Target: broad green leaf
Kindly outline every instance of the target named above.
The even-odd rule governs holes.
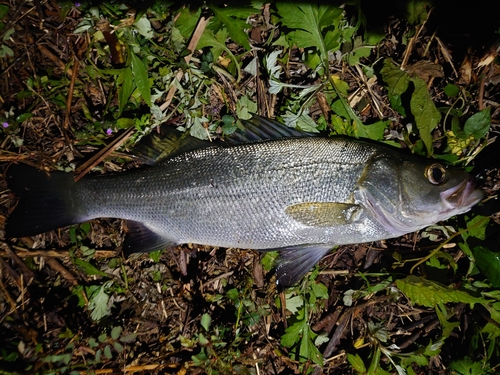
[[[214,14],[214,18],[209,26],[216,32],[224,26],[227,30],[231,39],[241,46],[243,46],[246,50],[250,50],[249,38],[247,34],[244,30],[251,27],[246,23],[246,19],[257,10],[249,7],[241,8],[233,6],[229,6],[225,8],[220,8],[214,5],[209,5]]]
[[[484,216],[476,215],[471,219],[467,221],[467,226],[468,230],[461,235],[466,241],[469,236],[474,237],[479,239],[484,240],[486,236],[486,229],[490,220],[489,218]]]
[[[473,135],[476,140],[480,139],[487,135],[489,131],[491,123],[490,108],[488,107],[476,113],[469,118],[467,120],[464,125],[464,133],[467,135]]]
[[[500,253],[496,252],[493,252],[486,248],[481,246],[477,246],[472,249],[472,253],[475,259],[476,265],[481,272],[486,276],[494,287],[500,288]]]
[[[408,90],[410,81],[410,77],[406,73],[393,63],[389,58],[384,61],[384,66],[380,72],[384,81],[387,85],[389,99],[391,104],[391,107],[395,110],[401,115],[406,117],[406,111],[403,105],[401,95]]]
[[[135,83],[139,92],[145,103],[149,106],[151,106],[151,88],[150,84],[148,80],[148,73],[147,68],[142,61],[136,54],[131,51],[131,68]]]
[[[435,307],[439,304],[443,304],[452,302],[459,303],[468,303],[472,305],[476,303],[482,303],[486,302],[482,299],[474,297],[463,291],[453,289],[423,278],[411,275],[404,279],[400,279],[395,282],[397,286],[413,303],[428,307]]]
[[[398,95],[400,96],[408,90],[410,79],[409,75],[398,67],[393,61],[387,58],[384,62],[384,66],[380,72],[384,81],[388,87],[388,94],[391,96]]]
[[[409,89],[409,83],[413,82],[414,89],[411,96],[410,103],[410,108],[411,112],[414,117],[416,126],[419,131],[419,135],[427,150],[427,155],[431,156],[433,152],[432,145],[432,132],[440,121],[441,116],[432,100],[427,88],[425,81],[417,77],[411,77],[405,72],[400,69],[389,59],[384,61],[384,66],[381,70],[381,74],[388,87],[388,92],[391,103],[400,114],[405,115],[404,103],[401,100],[401,95]]]
[[[175,23],[176,27],[184,38],[187,40],[191,37],[193,32],[195,29],[201,14],[201,7],[196,8],[196,12],[192,12],[190,7],[184,7],[179,11],[179,15]]]
[[[331,30],[332,25],[338,22],[334,21],[343,14],[343,9],[329,5],[318,5],[311,3],[280,2],[276,4],[282,24],[292,30],[287,35],[288,40],[300,48],[309,48],[313,47],[319,50],[322,61],[328,61],[328,50],[339,46],[339,41],[340,33]]]
[[[134,81],[132,75],[132,71],[131,67],[125,67],[122,71],[118,77],[117,81],[118,87],[119,85],[118,92],[118,96],[119,108],[118,117],[122,113],[132,93],[135,88]]]
[[[436,127],[441,119],[441,115],[437,109],[433,101],[427,88],[426,82],[418,77],[414,77],[412,80],[415,87],[410,102],[411,111],[415,119],[415,123],[419,131],[419,135],[426,147],[428,156],[431,156],[433,152],[432,141],[432,132]]]

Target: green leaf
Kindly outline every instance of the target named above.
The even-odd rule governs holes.
[[[137,20],[134,24],[135,27],[139,33],[147,39],[149,39],[153,38],[154,34],[151,24],[149,20],[146,15],[143,15],[142,17]]]
[[[281,345],[288,348],[292,347],[299,342],[302,336],[303,331],[306,325],[304,325],[304,319],[296,322],[290,326],[285,330],[285,334],[282,336],[280,341]]]
[[[476,140],[478,140],[484,137],[488,134],[490,127],[491,123],[490,108],[488,107],[478,112],[473,115],[465,122],[464,127],[464,133],[467,135],[473,135]]]
[[[116,341],[117,342],[113,342],[113,346],[114,348],[118,353],[122,353],[124,351],[124,347],[123,346],[120,342]]]
[[[247,50],[250,50],[249,38],[247,34],[244,30],[251,27],[246,23],[246,19],[252,14],[255,13],[255,9],[248,7],[243,7],[229,6],[225,8],[220,8],[214,5],[208,5],[214,14],[214,18],[209,26],[216,31],[223,27],[227,29],[229,35],[233,41],[242,46]]]
[[[125,343],[129,343],[135,341],[137,337],[137,334],[135,333],[131,333],[120,337],[119,341]]]
[[[347,353],[347,358],[349,362],[354,369],[356,371],[360,373],[366,373],[366,367],[363,361],[359,355],[358,354],[352,355],[354,354]]]
[[[135,88],[131,67],[125,67],[121,72],[117,79],[117,84],[119,85],[118,92],[119,111],[117,115],[119,116],[123,111],[129,100],[132,93]]]
[[[489,280],[494,287],[500,288],[500,252],[493,252],[486,248],[481,246],[477,246],[472,249],[472,253],[474,257],[476,264],[478,268]]]
[[[446,95],[451,98],[457,96],[460,91],[460,88],[457,86],[453,84],[448,83],[443,90]]]
[[[389,58],[384,61],[384,66],[381,70],[382,77],[388,86],[388,94],[393,108],[403,115],[406,115],[404,107],[400,96],[409,89],[410,81],[414,86],[410,101],[410,108],[411,112],[414,117],[416,126],[419,131],[419,135],[427,150],[427,155],[431,156],[433,152],[432,145],[432,132],[440,121],[441,115],[433,102],[426,85],[425,81],[417,77],[411,77],[405,72],[395,65]]]
[[[106,345],[104,349],[104,356],[109,359],[112,359],[113,357],[113,355],[111,351],[111,347],[108,345]]]
[[[73,260],[75,265],[83,271],[87,275],[96,275],[101,276],[108,277],[110,276],[106,273],[98,269],[94,266],[88,262],[78,258],[74,258]]]
[[[443,304],[452,302],[459,303],[468,303],[472,305],[476,303],[482,303],[486,302],[482,299],[474,297],[463,291],[458,290],[446,287],[433,281],[428,280],[423,278],[411,275],[403,279],[396,280],[397,287],[414,303],[422,306],[431,307],[435,307],[439,304]]]
[[[120,336],[123,330],[123,328],[119,326],[114,326],[111,332],[111,337],[113,340],[117,340]]]
[[[186,40],[191,37],[192,34],[195,29],[201,14],[201,7],[197,7],[195,12],[192,12],[192,8],[188,7],[184,7],[179,10],[179,15],[175,21],[175,25],[181,34]]]
[[[314,282],[313,282],[309,285],[311,285],[311,290],[315,296],[317,298],[329,299],[329,295],[327,287],[322,283]]]
[[[304,300],[302,296],[298,295],[293,297],[286,299],[286,306],[287,310],[288,310],[294,314],[300,309],[302,308],[304,304]]]
[[[407,4],[407,19],[409,23],[413,25],[418,24],[422,24],[427,20],[428,16],[428,9],[431,9],[433,5],[434,5],[432,1],[426,0],[410,0]]]
[[[148,78],[148,73],[146,65],[143,62],[134,52],[130,51],[131,55],[131,64],[132,74],[134,78],[135,83],[139,92],[145,103],[149,106],[151,106],[151,87]]]
[[[205,314],[202,315],[201,320],[201,326],[206,330],[204,331],[209,331],[209,330],[211,323],[211,319],[210,315],[209,315],[205,313]]]
[[[441,119],[441,115],[434,103],[427,88],[427,85],[425,81],[417,77],[413,77],[412,80],[415,87],[410,102],[411,111],[415,119],[415,123],[419,131],[419,135],[427,149],[427,155],[431,156],[433,152],[432,143],[432,132],[436,127]]]
[[[282,24],[292,30],[287,35],[287,39],[293,44],[300,48],[309,48],[313,47],[319,50],[321,60],[327,63],[328,59],[328,51],[339,46],[341,34],[337,31],[332,30],[332,26],[338,23],[338,19],[342,17],[343,13],[343,9],[329,5],[318,5],[311,3],[278,2],[276,5]]]
[[[256,113],[257,111],[257,104],[250,99],[247,95],[243,95],[238,101],[236,105],[236,112],[239,119],[246,120],[250,119],[252,117],[251,113]]]
[[[305,318],[301,320],[297,321],[286,329],[284,334],[281,339],[281,345],[288,347],[292,347],[298,343],[300,343],[299,348],[299,361],[304,362],[311,360],[319,365],[323,365],[323,359],[321,354],[318,349],[314,344],[313,340],[315,335],[310,328]]]
[[[453,361],[450,365],[450,369],[454,370],[457,373],[461,375],[479,375],[486,374],[490,373],[489,365],[485,367],[481,362],[475,362],[469,357],[465,357],[459,360]]]
[[[466,241],[469,236],[474,237],[483,240],[486,238],[486,229],[490,220],[488,217],[478,215],[467,221],[467,226],[468,230],[461,235]]]
[[[227,38],[228,34],[227,30],[223,29],[219,30],[215,35],[213,31],[207,28],[201,36],[196,48],[201,49],[206,47],[210,47],[213,55],[214,61],[218,61],[217,60],[224,51],[227,55],[233,62],[237,70],[237,80],[239,81],[241,77],[241,69],[239,65],[238,61],[234,55],[226,46],[225,42]]]
[[[104,285],[100,286],[96,289],[94,291],[89,297],[88,309],[91,311],[91,318],[96,321],[97,321],[106,316],[110,314],[111,310],[110,311],[111,306],[108,306],[110,296],[106,292],[106,287],[112,285],[112,282],[106,282]]]

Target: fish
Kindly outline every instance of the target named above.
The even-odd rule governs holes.
[[[225,142],[214,143],[180,135],[166,136],[162,147],[154,147],[157,139],[144,146],[143,154],[156,153],[157,160],[151,166],[115,174],[89,175],[75,182],[72,173],[58,172],[46,173],[25,165],[13,165],[6,170],[7,185],[19,200],[6,222],[7,238],[20,238],[99,218],[117,218],[125,220],[127,231],[122,248],[124,253],[147,252],[187,243],[226,248],[252,249],[262,251],[280,251],[276,269],[276,283],[283,287],[294,285],[335,246],[370,242],[398,237],[466,212],[484,198],[484,192],[475,187],[474,179],[462,169],[447,165],[437,160],[418,157],[380,143],[340,136],[328,137],[293,130],[273,120],[255,116],[245,122],[245,127]]]

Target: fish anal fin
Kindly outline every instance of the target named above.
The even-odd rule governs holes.
[[[276,249],[279,251],[280,255],[276,269],[277,279],[277,284],[284,287],[291,286],[297,282],[322,259],[324,255],[330,251],[334,245],[326,244],[308,244]]]
[[[167,248],[176,245],[175,241],[172,240],[158,234],[144,224],[139,222],[127,220],[125,223],[126,231],[126,237],[122,247],[125,255],[127,256],[133,253],[141,253],[150,252]]]
[[[286,214],[295,220],[307,226],[320,227],[329,227],[349,224],[358,220],[363,210],[361,206],[355,204],[332,202],[306,202],[289,206],[285,210]]]

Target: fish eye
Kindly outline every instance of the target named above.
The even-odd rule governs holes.
[[[446,182],[447,178],[446,170],[445,169],[441,164],[435,163],[426,168],[425,174],[431,184],[436,185],[442,184],[442,183]]]

